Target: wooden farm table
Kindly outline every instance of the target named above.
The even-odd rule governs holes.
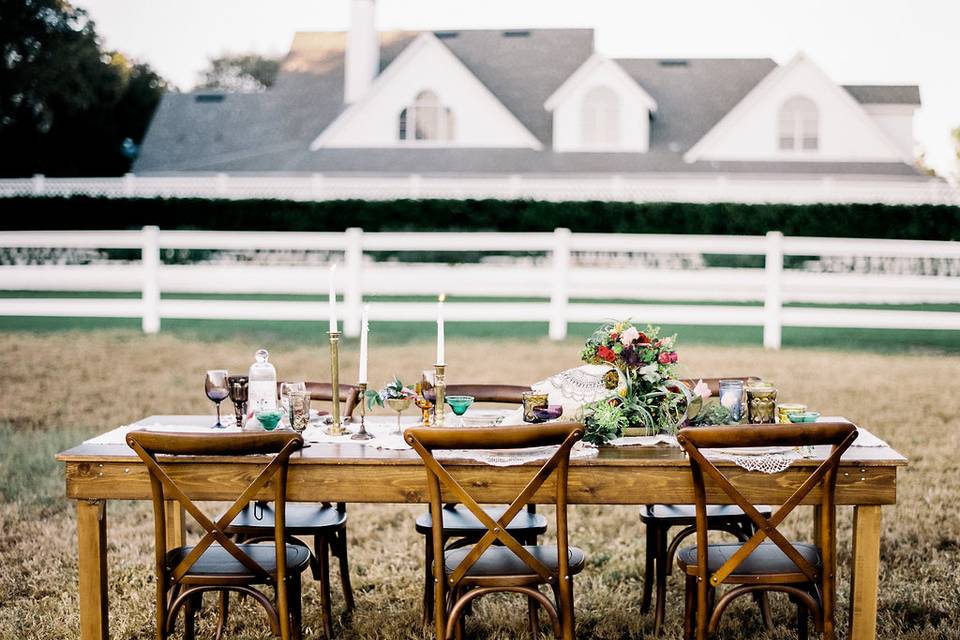
[[[83,444],[58,454],[57,459],[65,463],[66,496],[77,502],[77,521],[81,639],[106,640],[108,636],[107,559],[106,546],[106,500],[150,500],[150,486],[147,471],[135,454],[123,444]],[[351,443],[347,444],[314,444],[291,457],[288,485],[289,500],[306,502],[427,503],[425,472],[414,451],[385,450]],[[881,521],[881,506],[896,503],[897,470],[908,463],[902,455],[887,447],[851,448],[843,458],[837,483],[836,504],[854,507],[851,583],[850,639],[869,640],[875,639]],[[689,463],[677,447],[605,447],[593,458],[572,460],[569,475],[569,503],[577,504],[641,505],[655,503],[694,503]],[[249,484],[262,464],[239,457],[227,460],[198,457],[177,458],[168,473],[198,500],[233,500],[237,486]],[[756,504],[780,504],[788,498],[819,461],[815,458],[798,460],[787,471],[776,476],[742,470],[731,463],[717,462],[744,496]],[[459,481],[468,484],[482,502],[510,502],[530,478],[530,467],[494,467],[466,460],[449,463]],[[168,547],[184,544],[183,509],[168,509]],[[152,416],[137,424],[209,424],[209,416]],[[708,500],[728,504],[729,498],[707,481]],[[536,502],[549,503],[555,499],[549,482],[535,495]],[[819,500],[818,489],[806,496],[806,505]]]

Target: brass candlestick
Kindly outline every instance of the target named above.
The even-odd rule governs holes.
[[[353,440],[367,440],[372,439],[375,437],[365,430],[365,396],[367,388],[367,382],[358,383],[360,403],[359,401],[360,421],[360,428],[358,432],[350,437]]]
[[[344,431],[340,418],[339,368],[339,345],[340,331],[329,331],[330,351],[331,377],[332,423],[326,431],[327,435],[338,436],[343,435]]]
[[[434,425],[440,427],[444,426],[445,400],[445,364],[434,364],[435,374],[434,388],[435,394],[434,417]]]

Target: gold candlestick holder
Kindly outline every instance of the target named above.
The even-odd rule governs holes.
[[[365,401],[365,396],[367,389],[367,382],[363,382],[358,384],[359,396],[360,428],[358,432],[350,437],[353,440],[367,440],[372,439],[376,436],[374,436],[365,430],[365,410],[366,406]]]
[[[344,435],[344,431],[340,417],[339,369],[339,347],[340,331],[329,331],[331,376],[331,411],[332,423],[325,432],[329,435],[336,436]]]
[[[445,364],[434,364],[435,374],[434,388],[435,394],[434,417],[434,425],[440,427],[444,426],[445,400]]]

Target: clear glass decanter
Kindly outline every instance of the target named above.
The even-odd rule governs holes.
[[[248,419],[247,428],[262,429],[262,425],[255,418],[256,412],[277,410],[277,375],[275,367],[268,362],[269,354],[267,350],[261,348],[255,354],[255,361],[250,367],[249,372],[248,395]]]

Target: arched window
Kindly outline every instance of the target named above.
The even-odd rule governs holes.
[[[581,134],[582,144],[587,147],[614,147],[620,145],[620,103],[619,98],[613,90],[605,86],[599,86],[590,90],[583,98],[581,110]]]
[[[817,106],[811,99],[801,96],[790,97],[782,106],[779,115],[779,149],[783,151],[816,151],[819,147],[819,119]]]
[[[449,141],[454,139],[454,119],[452,111],[441,104],[436,94],[428,90],[419,92],[411,106],[403,109],[399,114],[398,131],[398,138],[402,141],[420,140],[429,141]]]

